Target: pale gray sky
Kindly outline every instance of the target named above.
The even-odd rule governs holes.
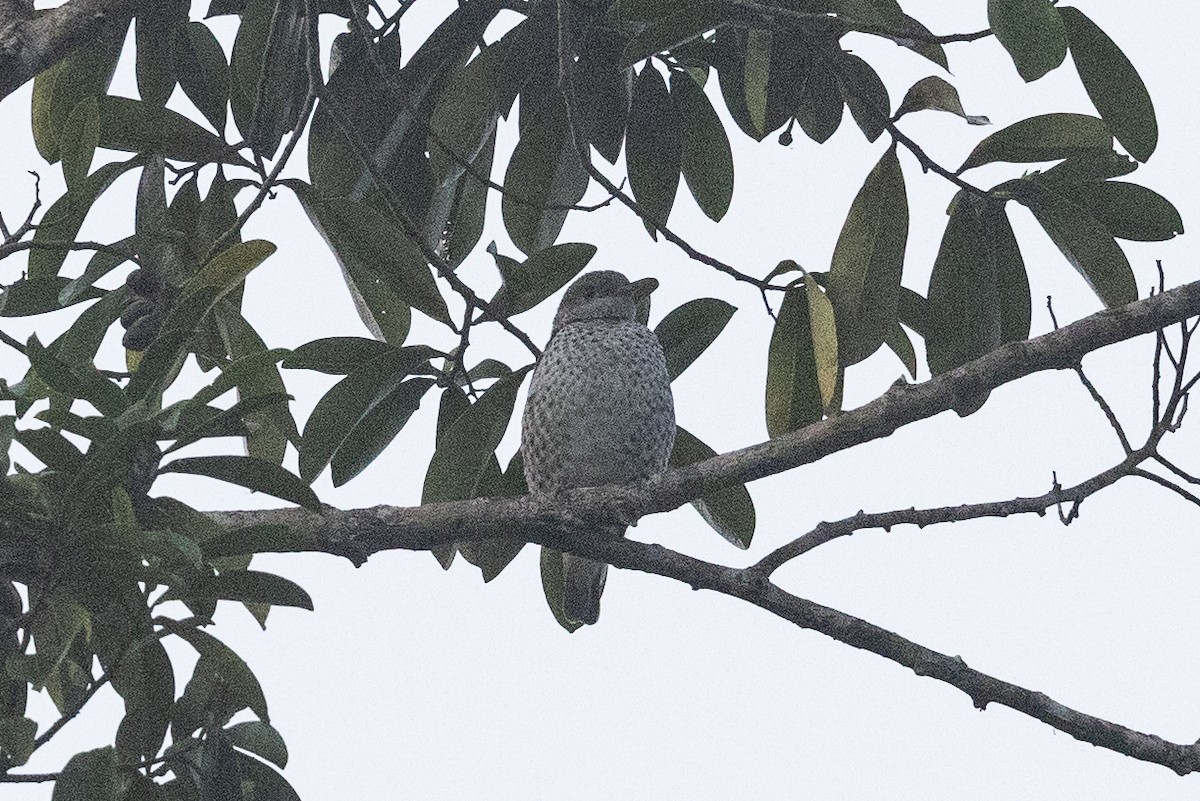
[[[311,591],[317,611],[274,610],[264,633],[240,607],[221,607],[214,632],[244,655],[263,683],[272,715],[292,754],[286,775],[306,801],[333,797],[441,799],[842,798],[866,799],[1194,798],[1200,781],[1093,747],[1002,707],[977,712],[961,692],[732,600],[638,573],[610,572],[601,623],[569,636],[554,623],[541,596],[535,548],[530,547],[489,586],[461,560],[445,574],[429,554],[384,553],[357,570],[330,556],[262,557],[255,566],[287,575]],[[1200,738],[1200,673],[1199,511],[1159,487],[1125,482],[1084,504],[1082,519],[1064,529],[1053,516],[857,534],[807,554],[775,577],[789,591],[859,616],[1080,710],[1183,743]],[[633,536],[726,564],[743,565],[813,526],[855,512],[989,500],[1046,492],[1054,469],[1066,485],[1119,461],[1117,441],[1073,374],[1038,375],[995,392],[981,412],[963,421],[948,413],[875,442],[752,485],[760,522],[750,553],[736,552],[687,508],[644,520]],[[698,248],[760,276],[783,257],[824,270],[851,200],[887,142],[868,144],[850,119],[822,148],[800,135],[789,149],[732,133],[737,175],[732,211],[720,225],[707,221],[683,188],[670,223]],[[660,279],[651,322],[690,297],[722,296],[740,308],[718,342],[674,386],[679,422],[721,452],[764,440],[763,386],[770,325],[757,294],[647,238],[639,221],[616,205],[591,215],[572,214],[560,241],[592,241],[601,247],[592,265]],[[879,67],[895,106],[915,79],[941,73],[957,86],[967,112],[991,117],[992,129],[970,127],[951,115],[925,112],[904,118],[902,128],[951,168],[989,131],[1041,112],[1092,110],[1069,64],[1033,85],[1023,85],[995,40],[948,46],[952,75],[889,43],[852,35],[844,43]],[[1131,177],[1171,198],[1190,227],[1199,219],[1193,42],[1200,10],[1181,0],[1132,7],[1116,0],[1083,0],[1078,4],[1130,54],[1155,99],[1162,138],[1155,156]],[[271,345],[294,346],[325,335],[364,335],[333,260],[287,190],[252,220],[245,233],[281,246],[247,283],[246,313]],[[396,441],[357,481],[334,491],[326,475],[315,486],[324,501],[343,507],[418,503],[437,404],[431,398]],[[1099,310],[1099,302],[1022,208],[1011,213],[1033,286],[1035,334],[1048,330],[1047,293],[1064,323]],[[61,192],[61,169],[44,165],[31,144],[28,86],[0,103],[2,209],[10,220],[27,209],[31,169],[41,172],[44,199]],[[904,283],[924,292],[952,188],[902,154],[912,219]],[[1089,356],[1088,371],[1138,436],[1148,420],[1150,339]],[[109,743],[121,708],[107,690],[26,769],[55,771],[72,752]],[[1173,284],[1196,276],[1195,249],[1187,237],[1166,243],[1124,243],[1145,296],[1160,257]],[[207,480],[168,476],[155,487],[205,509],[267,506],[272,500]],[[984,28],[986,2],[904,1],[904,8],[939,33]],[[136,177],[127,174],[80,235],[108,241],[128,234]],[[848,375],[847,405],[867,402],[902,373],[900,362],[883,350]],[[333,380],[289,372],[299,420]],[[461,274],[486,293],[499,281],[482,246]],[[537,342],[548,337],[550,308],[517,319]],[[1195,433],[1184,429],[1169,449],[1195,470]],[[512,254],[494,202],[484,238]],[[521,365],[524,351],[499,334],[492,354]],[[1016,164],[978,169],[981,184],[1021,174]],[[132,65],[122,62],[113,92],[134,95]],[[14,799],[49,799],[44,786],[5,790]],[[21,363],[0,351],[0,377],[19,378]],[[21,339],[32,330],[29,320],[4,320],[5,330]],[[41,698],[30,713],[50,721],[53,707]],[[502,459],[517,447],[516,425],[501,446]],[[227,18],[213,25],[225,41],[234,28]],[[103,353],[119,362],[116,331]],[[3,281],[18,275],[19,260],[9,259]],[[507,127],[499,140],[504,153],[515,143]],[[61,330],[69,315],[37,327]],[[188,648],[171,648],[188,665]],[[327,17],[326,38],[340,29]]]

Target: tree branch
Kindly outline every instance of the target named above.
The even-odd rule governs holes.
[[[810,531],[770,553],[750,568],[768,576],[785,563],[823,544],[864,529],[881,528],[887,531],[897,525],[911,524],[921,528],[938,523],[959,522],[986,517],[1002,517],[1031,513],[1043,516],[1047,510],[1065,501],[1077,505],[1090,496],[1128,476],[1143,474],[1138,465],[1155,455],[1153,447],[1149,445],[1131,454],[1120,463],[1070,488],[1053,487],[1049,492],[1033,497],[1020,497],[1001,501],[922,509],[913,508],[879,513],[860,513],[838,521],[821,523]]]
[[[556,528],[555,519],[577,524],[580,520],[536,506],[526,499],[498,499],[434,505],[415,509],[377,508],[319,515],[303,510],[211,513],[211,517],[221,524],[296,523],[298,532],[331,553],[362,555],[393,546],[424,549],[476,534],[511,537],[513,530],[521,530],[528,540],[608,562],[618,568],[636,570],[677,580],[696,589],[707,589],[749,602],[797,625],[873,653],[964,691],[978,709],[997,702],[1045,723],[1080,740],[1140,759],[1169,767],[1181,775],[1200,770],[1200,746],[1176,744],[1066,707],[1049,697],[970,668],[961,658],[944,655],[861,619],[785,592],[753,568],[731,568],[700,560],[657,545],[621,539],[602,541],[588,538],[585,533]],[[422,525],[442,527],[440,533],[422,529]],[[455,530],[461,523],[467,530]]]
[[[106,253],[140,265],[141,262],[137,254],[123,248],[108,244],[88,241],[54,240],[22,240],[0,244],[0,260],[6,258],[14,253],[27,250],[93,251]]]
[[[797,625],[869,651],[963,690],[978,709],[997,702],[1041,721],[1080,740],[1167,767],[1181,774],[1200,770],[1200,746],[1176,744],[1068,708],[1041,694],[974,670],[960,658],[938,653],[861,619],[793,595],[770,582],[761,564],[742,569],[713,564],[657,545],[594,536],[596,519],[634,519],[650,512],[669,510],[715,489],[774,474],[891,433],[900,427],[953,408],[961,397],[974,397],[1037,371],[1072,368],[1088,352],[1200,315],[1200,281],[1116,309],[1103,311],[1036,339],[1007,345],[968,364],[919,385],[900,385],[867,405],[777,439],[674,470],[644,485],[576,489],[549,502],[523,498],[487,498],[409,508],[384,507],[345,511],[328,508],[321,514],[301,509],[210,512],[213,521],[227,527],[270,524],[291,526],[300,550],[342,555],[361,565],[371,554],[392,549],[425,550],[462,540],[515,539],[569,551],[623,568],[651,573],[747,601]],[[1042,510],[1065,499],[1075,501],[1125,475],[1143,473],[1123,463],[1076,487],[1011,502],[1028,508],[986,510],[995,514]],[[912,518],[940,511],[897,513]],[[1159,437],[1152,434],[1146,448],[1157,444]]]

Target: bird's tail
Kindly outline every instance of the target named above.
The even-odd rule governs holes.
[[[567,618],[586,624],[593,624],[597,622],[600,610],[600,602],[606,578],[608,564],[565,553],[563,557],[564,579],[563,613]]]

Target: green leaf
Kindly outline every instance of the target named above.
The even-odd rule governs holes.
[[[116,422],[103,416],[94,416],[82,417],[61,409],[48,408],[37,413],[36,418],[49,424],[55,428],[81,436],[93,442],[106,440],[116,435],[118,430]],[[11,420],[11,418],[0,418],[0,420]],[[0,437],[0,443],[5,441]]]
[[[828,296],[821,290],[816,281],[811,275],[805,275],[803,280],[809,309],[810,332],[812,337],[814,363],[823,409],[831,409],[837,393],[841,365],[839,361],[839,344],[834,308]]]
[[[310,482],[318,476],[354,429],[374,407],[394,392],[409,375],[430,358],[430,349],[421,347],[391,350],[357,368],[336,384],[316,404],[305,425],[299,448],[299,468],[301,477]]]
[[[719,87],[728,112],[738,126],[744,133],[757,141],[761,141],[761,137],[752,125],[746,103],[746,95],[744,83],[744,72],[746,32],[730,27],[724,27],[717,30],[713,38],[709,57],[713,66],[717,70]]]
[[[769,345],[766,387],[766,420],[769,437],[775,438],[822,419],[823,407],[814,352],[809,304],[806,290],[794,286],[786,292],[778,314]]]
[[[668,313],[655,329],[666,359],[668,377],[672,381],[691,365],[717,338],[737,309],[732,305],[717,298],[701,298],[687,302]]]
[[[517,264],[510,259],[496,258],[502,277],[502,285],[489,304],[506,317],[511,317],[532,309],[567,284],[585,268],[597,251],[596,245],[583,243],[562,243],[534,253],[523,263]]]
[[[117,801],[120,778],[114,749],[110,745],[102,748],[75,754],[66,764],[54,786],[52,801]]]
[[[1033,212],[1036,219],[1067,259],[1085,279],[1107,308],[1112,308],[1133,302],[1138,296],[1135,278],[1126,256],[1109,231],[1086,210],[1066,197],[1034,181],[1022,179],[1001,185],[1011,188],[1014,197]]]
[[[1138,161],[1146,162],[1157,147],[1158,129],[1152,100],[1139,74],[1121,49],[1087,16],[1074,7],[1059,7],[1058,11],[1065,26],[1073,60],[1088,96],[1121,145]]]
[[[3,474],[7,476],[11,466],[11,462],[10,453],[12,442],[15,436],[15,424],[16,418],[13,416],[5,415],[0,417],[0,468],[3,468]]]
[[[1112,136],[1106,124],[1098,118],[1089,115],[1070,113],[1054,113],[1032,117],[1013,124],[990,135],[978,144],[960,167],[958,173],[991,162],[1013,162],[1022,163],[1046,161],[1076,157],[1093,157],[1106,156],[1112,151]]]
[[[666,83],[658,70],[648,63],[635,81],[626,135],[626,155],[630,187],[634,197],[649,220],[662,225],[666,225],[676,194],[680,176],[682,147],[681,124],[677,110],[671,102]],[[649,222],[644,222],[653,235],[654,229]]]
[[[59,161],[61,146],[65,140],[67,120],[77,104],[86,98],[105,93],[112,79],[125,39],[126,26],[114,25],[101,37],[93,37],[68,56],[36,76],[33,83],[32,118],[32,133],[37,150],[48,163]]]
[[[897,43],[937,64],[948,71],[948,61],[943,46],[939,44],[917,38],[904,38]],[[932,33],[924,24],[912,17],[902,14],[903,24],[902,28],[918,37],[932,37]]]
[[[19,279],[0,291],[0,316],[9,317],[31,316],[57,310],[65,306],[100,297],[104,294],[102,290],[92,288],[85,290],[84,294],[72,298],[68,304],[60,303],[59,298],[68,283],[68,279],[57,276],[49,276],[44,278],[28,279]]]
[[[282,736],[269,724],[262,721],[245,721],[228,727],[226,731],[229,736],[230,744],[237,748],[253,753],[281,768],[285,768],[288,760],[288,751]]]
[[[59,433],[48,428],[17,430],[15,437],[16,441],[26,448],[32,455],[48,467],[66,473],[73,473],[79,469],[83,462],[83,454],[77,447]]]
[[[152,342],[141,358],[130,382],[125,388],[126,394],[131,400],[146,400],[161,392],[177,372],[185,354],[183,348],[201,321],[231,287],[223,290],[215,286],[203,286],[188,293],[174,305],[163,324],[159,334]]]
[[[136,645],[119,661],[112,673],[113,686],[125,702],[125,715],[118,727],[115,739],[117,750],[122,756],[138,761],[156,756],[159,752],[168,728],[171,708],[175,698],[175,682],[171,661],[160,641],[152,637]]]
[[[1040,180],[1058,184],[1065,184],[1086,181],[1099,181],[1126,175],[1136,170],[1139,165],[1136,161],[1114,150],[1106,153],[1093,153],[1069,158],[1043,172],[1037,173]]]
[[[142,266],[146,269],[167,271],[170,267],[167,257],[166,225],[167,221],[167,203],[165,189],[165,162],[161,155],[154,154],[148,158],[139,178],[135,207],[135,240],[137,250],[142,259]]]
[[[100,124],[99,146],[116,150],[136,152],[157,152],[169,159],[203,163],[218,162],[248,167],[252,166],[220,138],[177,112],[141,101],[115,96],[103,96],[98,99]]]
[[[111,251],[97,251],[90,259],[84,271],[79,277],[69,280],[59,294],[58,301],[65,306],[76,302],[101,278],[126,262],[130,256],[115,254]],[[130,236],[111,244],[110,247],[133,256],[136,237]]]
[[[988,22],[997,38],[1010,54],[1019,73],[1026,82],[1035,81],[1061,64],[1066,57],[1067,39],[1062,18],[1050,0],[988,0]]]
[[[139,9],[135,24],[136,60],[135,71],[139,94],[142,100],[161,106],[165,105],[173,92],[176,82],[176,72],[173,57],[173,47],[176,29],[186,22],[189,4],[180,0],[161,1]]]
[[[208,403],[218,398],[227,392],[252,381],[255,376],[270,369],[272,365],[284,358],[289,358],[292,352],[284,348],[257,351],[238,358],[222,367],[220,374],[210,385],[198,391],[193,397],[191,403],[198,404]]]
[[[64,175],[68,188],[75,188],[83,182],[89,173],[95,150],[99,141],[99,115],[97,102],[95,96],[89,96],[77,104],[67,119],[64,127],[60,150]]]
[[[234,713],[248,707],[262,720],[269,720],[266,701],[260,684],[249,667],[236,652],[214,637],[198,629],[178,624],[172,619],[162,624],[189,644],[200,654],[200,658],[182,697],[177,701],[171,728],[173,740],[179,741],[205,723],[205,711],[211,708],[220,723],[225,723]]]
[[[242,14],[230,61],[230,97],[235,123],[257,155],[267,159],[273,157],[284,134],[296,126],[308,86],[306,66],[308,42],[300,3],[277,4],[274,0],[248,0]]]
[[[387,343],[372,339],[357,337],[328,337],[308,342],[291,351],[283,361],[282,366],[288,369],[307,369],[335,375],[347,375],[363,365],[397,349]]]
[[[836,311],[840,356],[843,366],[856,364],[876,352],[895,320],[909,225],[908,205],[903,175],[895,148],[889,148],[868,176],[852,204],[834,250],[828,280],[829,296]]]
[[[347,196],[359,201],[378,188],[341,125],[346,122],[368,152],[376,171],[383,168],[391,172],[419,146],[421,160],[427,147],[424,124],[418,126],[410,109],[433,111],[425,105],[432,100],[431,88],[437,77],[431,70],[422,70],[418,60],[411,60],[404,70],[397,73],[399,54],[384,64],[385,54],[365,47],[360,36],[346,32],[335,38],[333,50],[337,55],[335,68],[323,93],[327,101],[318,104],[309,128],[308,161],[312,184],[326,197]],[[380,39],[380,52],[392,41],[398,46],[398,33]],[[445,52],[445,65],[456,62]],[[332,110],[335,104],[342,113],[336,116]],[[384,65],[385,75],[376,69],[376,65]]]
[[[916,380],[918,367],[916,359],[916,353],[912,341],[907,332],[898,320],[885,337],[884,342],[902,362],[912,378]]]
[[[319,512],[322,504],[310,487],[293,474],[275,463],[248,456],[230,456],[205,456],[181,458],[162,466],[160,472],[178,472],[201,475],[239,485],[256,492],[262,492]]]
[[[590,39],[579,55],[574,74],[575,92],[579,111],[578,128],[583,137],[609,162],[615,164],[621,152],[631,99],[632,69],[623,66],[622,49],[626,43],[618,32],[601,27],[592,29]]]
[[[90,366],[80,366],[77,370],[60,360],[48,349],[42,347],[35,336],[27,342],[26,352],[32,366],[42,380],[54,390],[68,397],[86,400],[105,416],[114,417],[120,415],[130,404],[119,386]]]
[[[852,54],[847,54],[840,59],[837,81],[843,98],[853,117],[868,141],[874,142],[885,129],[890,119],[890,99],[886,88],[876,71],[863,59]]]
[[[372,277],[377,278],[396,296],[436,321],[450,325],[449,313],[419,246],[390,222],[388,218],[367,204],[341,198],[323,199],[310,189],[297,193],[304,207],[340,263],[343,270],[361,289],[365,281]]]
[[[572,620],[566,616],[563,610],[564,588],[564,569],[562,552],[543,546],[540,552],[540,572],[543,589],[547,604],[555,619],[568,633],[572,633],[585,624]]]
[[[1152,190],[1136,184],[1116,181],[1089,181],[1054,188],[1085,208],[1117,238],[1138,241],[1164,241],[1184,232],[1183,222],[1177,209],[1165,198]]]
[[[451,75],[431,117],[428,146],[433,186],[423,232],[426,241],[443,249],[452,265],[457,266],[477,243],[482,231],[488,193],[486,185],[476,177],[490,178],[494,154],[497,120],[511,108],[519,88],[532,68],[533,55],[529,50],[532,30],[542,31],[544,27],[527,19]]]
[[[227,116],[229,87],[228,82],[228,67],[224,53],[218,41],[206,24],[193,20],[177,31],[173,50],[176,72],[180,85],[188,97],[219,135],[224,133]]]
[[[928,298],[924,311],[924,331],[929,369],[936,376],[985,354],[1004,342],[1023,339],[1028,335],[1030,307],[1029,288],[1021,255],[1001,203],[978,199],[961,191],[955,199],[930,279]]]
[[[440,431],[433,456],[426,472],[421,504],[467,499],[477,496],[477,489],[487,462],[494,454],[511,419],[517,391],[530,368],[526,367],[514,372],[492,385],[480,398]]]
[[[816,143],[824,143],[835,133],[840,126],[843,117],[844,101],[838,85],[837,77],[827,57],[814,60],[809,66],[807,77],[795,118],[806,134]]]
[[[520,106],[520,138],[509,161],[504,181],[507,190],[502,198],[501,210],[506,229],[514,244],[524,253],[532,254],[553,245],[561,230],[568,212],[564,207],[578,203],[586,191],[590,178],[571,137],[560,93],[542,81],[531,82],[522,92]]]
[[[467,541],[457,543],[458,548],[469,563],[479,568],[484,582],[488,583],[497,577],[516,557],[527,543],[519,539],[494,538],[480,541]],[[517,497],[528,494],[528,487],[525,481],[522,456],[518,449],[503,472],[499,469],[499,461],[493,457],[489,462],[480,481],[477,494],[481,497]]]
[[[722,123],[704,91],[688,73],[672,72],[670,85],[671,97],[681,124],[682,135],[681,154],[681,171],[690,191],[704,214],[714,221],[720,221],[729,209],[734,183],[734,167],[730,144]]]
[[[312,599],[306,591],[294,582],[274,574],[249,570],[233,570],[189,582],[185,587],[172,589],[168,596],[172,598],[180,598],[194,600],[230,600],[250,604],[265,604],[277,606],[287,606],[313,610]]]
[[[708,524],[727,541],[741,549],[749,548],[755,528],[756,517],[753,502],[744,485],[738,485],[711,492],[691,503]],[[716,452],[683,428],[677,429],[669,464],[672,468],[682,467],[715,456]]]
[[[770,75],[772,31],[751,29],[747,34],[746,51],[744,62],[743,88],[745,95],[745,101],[751,125],[760,138],[766,134],[766,117],[768,101],[768,84]]]
[[[246,421],[246,454],[279,464],[283,462],[288,442],[298,442],[299,437],[295,421],[287,404],[278,402],[282,396],[286,398],[287,389],[276,363],[287,353],[286,349],[268,349],[260,336],[240,313],[231,310],[228,298],[218,306],[217,320],[229,353],[235,360],[235,364],[251,364],[251,360],[260,360],[257,368],[251,367],[227,380],[236,381],[237,395]],[[231,365],[223,369],[222,378],[232,369]],[[254,403],[266,399],[266,403]]]
[[[129,293],[127,288],[122,287],[105,294],[95,303],[84,310],[76,319],[72,326],[55,340],[50,347],[61,360],[75,367],[83,366],[89,369],[108,330],[117,319]],[[83,297],[90,295],[90,291],[84,293]]]
[[[252,271],[276,251],[276,246],[267,240],[251,240],[232,245],[215,256],[184,284],[183,289],[185,293],[195,292],[205,289],[216,289],[223,294],[239,286]]]
[[[429,149],[432,171],[436,181],[435,195],[452,190],[466,172],[464,165],[474,162],[494,139],[498,117],[511,108],[519,88],[531,69],[529,54],[524,51],[524,42],[534,25],[527,19],[495,43],[482,49],[476,57],[453,73],[447,80],[429,121]],[[436,230],[429,231],[435,238],[440,234],[449,210],[448,202],[441,213],[433,213],[437,200],[431,202],[431,221],[436,222]]]
[[[331,462],[333,485],[342,486],[363,471],[391,442],[399,433],[419,406],[423,397],[437,381],[426,378],[415,378],[402,383],[370,409],[350,432],[334,453]]]
[[[910,87],[893,118],[898,119],[908,113],[924,110],[937,110],[952,113],[962,118],[970,125],[986,125],[991,123],[987,116],[967,115],[963,108],[957,90],[947,81],[937,76],[929,76],[918,81]]]
[[[229,230],[235,225],[238,215],[235,199],[239,186],[245,183],[226,180],[223,167],[218,167],[216,174],[204,199],[200,206],[198,217],[195,221],[195,229],[191,237],[191,247],[196,256],[197,261],[207,258],[212,246]],[[235,233],[230,243],[241,242],[240,233]]]
[[[251,793],[250,797],[264,801],[300,801],[300,797],[295,790],[281,774],[262,762],[239,753],[236,757],[238,772],[243,790]]]
[[[164,438],[173,437],[175,441],[163,454],[168,454],[206,438],[231,436],[248,437],[255,426],[251,425],[254,417],[260,410],[287,403],[292,397],[283,393],[260,395],[243,398],[228,409],[221,410],[207,405],[191,407],[189,424],[182,424],[173,432],[164,432]],[[271,461],[275,460],[255,453],[251,455]],[[203,413],[203,417],[196,416]]]
[[[43,216],[34,235],[34,242],[70,242],[76,239],[83,221],[97,198],[123,173],[145,163],[142,158],[136,157],[127,161],[105,164],[53,203]],[[30,251],[28,261],[29,279],[45,278],[57,275],[66,257],[67,250],[37,248]]]
[[[9,715],[0,718],[0,763],[10,767],[17,767],[25,764],[35,748],[35,738],[37,731],[37,723],[31,719],[18,715]]]

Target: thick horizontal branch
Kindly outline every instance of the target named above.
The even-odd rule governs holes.
[[[58,7],[34,12],[31,4],[8,2],[0,3],[0,99],[7,96],[42,71],[56,64],[80,46],[108,32],[116,26],[127,25],[131,11],[138,5],[138,0],[72,0]]]

